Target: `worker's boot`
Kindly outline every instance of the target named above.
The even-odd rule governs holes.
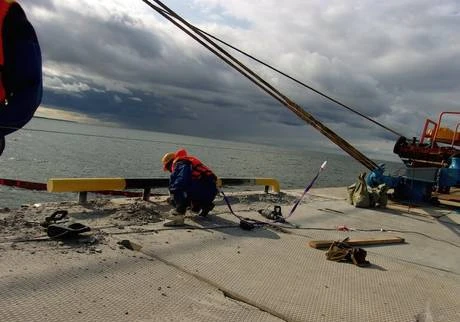
[[[167,227],[182,226],[184,225],[184,221],[185,215],[184,213],[181,213],[174,209],[170,212],[170,213],[166,219],[166,221],[163,225]]]
[[[210,211],[214,209],[215,205],[215,204],[211,202],[212,203],[208,205],[203,207],[199,215],[199,216],[206,217],[209,213]]]
[[[192,202],[190,210],[194,213],[197,214],[201,211],[201,207],[198,203],[194,202]]]

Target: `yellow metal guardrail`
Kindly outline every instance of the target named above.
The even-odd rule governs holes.
[[[253,185],[260,185],[265,186],[265,191],[268,192],[268,188],[272,186],[272,191],[278,193],[280,192],[280,186],[279,182],[275,179],[271,178],[219,178],[217,181],[217,186],[220,187],[224,186]]]
[[[118,178],[50,178],[47,183],[47,192],[80,192],[79,202],[85,202],[87,197],[87,192],[108,191],[119,191],[133,189],[144,189],[143,200],[149,200],[151,188],[166,188],[169,184],[169,179],[163,178],[151,178],[147,179],[143,178],[136,179]],[[272,178],[219,178],[217,181],[217,187],[230,186],[260,185],[265,186],[265,193],[269,191],[270,186],[273,192],[280,193],[280,185],[278,181]]]
[[[76,192],[95,191],[118,190],[126,190],[126,183],[125,179],[121,178],[53,178],[48,180],[47,185],[47,192]]]

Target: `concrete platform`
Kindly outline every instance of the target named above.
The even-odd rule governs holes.
[[[407,207],[393,204],[385,209],[359,209],[347,204],[345,188],[314,189],[288,220],[299,227],[285,226],[281,229],[263,228],[248,231],[240,229],[238,220],[230,214],[223,200],[219,198],[213,214],[206,218],[190,216],[185,228],[165,228],[157,218],[169,208],[161,197],[148,202],[128,199],[96,203],[83,206],[72,203],[39,205],[1,215],[7,228],[0,231],[0,317],[5,321],[318,321],[460,321],[460,233],[458,223],[449,218],[459,216],[457,207]],[[308,241],[316,239],[342,240],[347,237],[367,237],[399,236],[405,239],[405,244],[365,247],[371,266],[366,268],[326,260],[325,251],[308,247]],[[67,209],[72,218],[93,228],[88,237],[72,242],[49,241],[35,223],[56,209]],[[229,194],[233,209],[240,216],[263,219],[256,210],[281,205],[283,214],[287,215],[300,191],[285,191],[281,196],[252,192]],[[137,251],[126,249],[116,243],[127,239],[141,248]],[[338,231],[336,226],[347,226],[351,231]],[[21,219],[12,224],[11,215]]]

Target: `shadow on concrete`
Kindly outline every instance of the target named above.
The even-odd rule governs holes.
[[[265,193],[254,193],[242,195],[226,195],[228,201],[230,205],[239,204],[250,204],[256,202],[263,202],[271,204],[290,205],[298,198],[294,196],[281,192],[277,194]],[[215,201],[214,201],[216,205],[227,205],[225,201],[222,196],[218,196]]]
[[[228,235],[240,237],[252,237],[261,238],[276,239],[280,239],[280,236],[273,231],[266,227],[257,227],[251,230],[245,230],[240,227],[239,222],[232,221],[215,215],[209,215],[205,217],[195,216],[189,219],[202,227],[206,230],[215,230]]]
[[[450,230],[459,237],[460,237],[460,225],[447,218],[441,217],[439,218],[437,218],[437,222],[439,223]]]
[[[378,210],[389,215],[391,215],[400,216],[411,219],[413,220],[431,224],[435,223],[435,218],[433,217],[425,217],[422,215],[414,213],[405,213],[404,211],[400,210],[393,209],[387,208],[382,208]]]
[[[424,215],[414,213],[410,213],[406,214],[402,211],[391,209],[386,208],[381,211],[392,215],[402,216],[414,220],[432,224],[440,224],[447,228],[451,231],[458,237],[460,237],[460,225],[453,221],[449,218],[444,215],[440,215],[434,216],[427,215],[424,219]],[[455,211],[458,209],[453,208],[449,210]]]
[[[362,267],[362,268],[369,269],[374,269],[382,271],[388,271],[387,269],[379,265],[371,263],[369,266]]]

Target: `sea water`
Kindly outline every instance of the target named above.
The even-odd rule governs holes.
[[[313,179],[323,162],[327,160],[327,166],[314,187],[346,186],[355,182],[360,172],[369,171],[348,155],[323,153],[302,148],[286,148],[274,146],[203,138],[114,127],[109,127],[38,118],[34,118],[25,128],[6,137],[6,149],[0,159],[0,178],[47,183],[48,178],[67,177],[112,177],[135,178],[167,178],[168,174],[163,172],[160,160],[165,153],[185,147],[189,153],[198,157],[220,177],[242,177],[246,178],[265,177],[274,178],[279,181],[282,189],[302,189]],[[37,192],[3,186],[0,186],[0,208],[11,208],[26,204],[50,201],[77,200],[77,194]],[[387,168],[396,171],[402,164],[386,162]]]

